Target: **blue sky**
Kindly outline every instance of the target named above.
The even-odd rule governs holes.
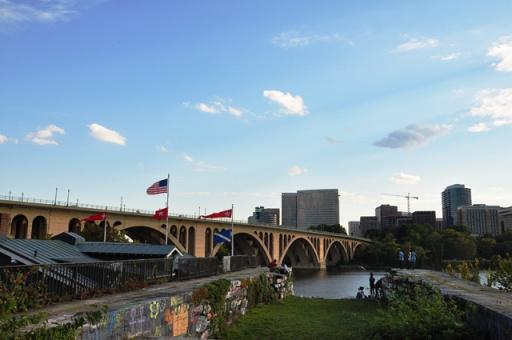
[[[306,1],[144,1],[0,0],[0,192],[50,199],[58,186],[63,200],[69,187],[72,201],[117,205],[122,195],[127,207],[155,209],[164,205],[164,197],[148,197],[144,193],[147,186],[171,173],[171,210],[177,213],[196,213],[199,206],[210,212],[236,205],[235,218],[246,218],[255,206],[280,207],[280,192],[319,188],[338,188],[341,192],[341,223],[371,214],[379,203],[397,204],[405,211],[405,200],[381,195],[415,193],[421,198],[413,203],[413,209],[435,209],[440,217],[440,192],[448,185],[462,182],[473,189],[473,202],[512,206],[512,187],[510,147],[512,127],[512,7],[511,1],[386,1],[325,1],[313,3]]]

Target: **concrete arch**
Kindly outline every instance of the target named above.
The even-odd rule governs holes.
[[[327,265],[336,265],[340,260],[345,264],[349,262],[350,256],[349,252],[347,248],[344,243],[338,240],[334,240],[329,246],[324,253],[324,263]]]
[[[148,232],[154,233],[158,234],[158,240],[156,244],[165,244],[165,231],[159,227],[155,226],[126,226],[122,225],[119,229],[124,231],[131,238],[138,241],[140,239],[144,240],[143,236],[146,236]],[[185,252],[184,247],[178,242],[177,238],[170,234],[168,237],[169,243],[177,247],[181,252]],[[130,235],[131,234],[133,235],[135,233],[135,238]],[[139,229],[133,229],[137,227]],[[151,243],[150,241],[146,243]]]
[[[269,264],[272,260],[269,251],[265,246],[262,240],[256,235],[251,234],[250,232],[235,232],[235,255],[256,255],[260,257],[260,264]],[[214,248],[212,252],[213,255],[217,254],[222,244],[223,243],[218,243]],[[253,247],[253,244],[249,244],[250,243],[244,244],[242,241],[241,237],[245,237],[245,241],[249,241],[255,242],[255,246],[258,248]],[[251,253],[251,248],[253,253],[255,248],[258,249],[261,254],[257,254]],[[248,244],[250,247],[249,249],[247,246]]]
[[[16,239],[25,239],[27,238],[28,230],[28,220],[26,216],[21,214],[15,216],[12,220],[11,225],[11,236],[15,238]]]
[[[31,239],[46,239],[47,235],[48,227],[46,218],[43,216],[38,216],[34,218],[32,222]]]
[[[179,234],[178,239],[180,245],[185,249],[186,249],[187,243],[187,231],[185,226],[181,226],[179,230]]]
[[[285,248],[279,260],[279,264],[280,263],[286,262],[287,256],[291,263],[286,263],[292,266],[304,268],[319,268],[321,263],[320,258],[312,242],[306,237],[298,236],[291,241]],[[309,261],[311,259],[314,261]]]
[[[207,257],[211,256],[212,248],[212,233],[211,228],[206,228],[205,233],[205,257]]]
[[[77,234],[81,232],[81,223],[80,219],[76,218],[71,218],[68,224],[68,231],[70,232],[77,233]]]
[[[192,226],[188,228],[187,244],[187,249],[189,254],[195,256],[195,228]]]
[[[170,229],[170,234],[175,238],[177,238],[178,234],[177,227],[176,225],[172,225]]]

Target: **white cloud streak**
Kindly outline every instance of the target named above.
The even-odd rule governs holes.
[[[4,135],[0,134],[0,144],[3,144],[7,142],[8,141],[8,137]]]
[[[502,37],[490,47],[488,51],[487,56],[494,58],[496,61],[492,65],[497,71],[508,72],[512,72],[512,36],[505,36]]]
[[[65,130],[55,125],[51,124],[44,128],[37,131],[28,133],[26,137],[32,142],[39,145],[56,145],[60,144],[55,140],[55,135],[65,135]]]
[[[232,106],[232,99],[226,99],[218,97],[214,101],[207,103],[201,102],[194,105],[193,104],[193,108],[202,112],[212,114],[217,114],[226,113],[231,115],[237,118],[241,118],[247,110],[243,108]]]
[[[401,172],[400,173],[394,174],[390,179],[393,183],[402,184],[416,184],[420,182],[421,181],[421,177],[416,175],[408,174]]]
[[[88,125],[90,132],[91,136],[98,140],[102,142],[110,143],[119,145],[124,146],[126,145],[126,138],[116,131],[105,127],[96,123],[91,123],[93,124]]]
[[[273,102],[277,103],[280,107],[280,112],[286,115],[293,115],[304,116],[308,114],[308,110],[301,96],[295,96],[288,92],[284,92],[277,90],[263,90],[263,96]]]
[[[442,61],[452,61],[459,58],[461,55],[461,53],[459,52],[455,52],[442,56],[434,56],[431,58],[436,59]]]
[[[183,159],[192,166],[192,170],[198,172],[206,172],[215,171],[226,170],[226,167],[210,164],[206,162],[196,160],[186,153],[183,153]]]
[[[163,145],[157,145],[156,144],[155,149],[158,151],[162,153],[168,153],[169,151],[167,147]]]
[[[300,176],[306,174],[308,171],[308,169],[297,166],[292,166],[292,167],[288,169],[288,175],[291,176]]]
[[[17,1],[5,0],[0,0],[0,24],[17,24],[30,22],[45,23],[49,23],[68,20],[73,15],[77,13],[76,6],[76,1],[70,0],[54,0],[32,1],[25,1],[21,0]]]
[[[279,34],[272,38],[272,44],[285,48],[292,48],[303,47],[307,46],[311,44],[322,42],[328,43],[333,42],[340,42],[345,43],[349,45],[353,45],[353,42],[347,39],[338,33],[322,35],[316,34],[307,33],[303,33],[295,31],[287,31]]]
[[[325,137],[328,144],[329,144],[333,145],[342,143],[342,141],[338,139],[332,137],[326,136],[328,137]]]
[[[408,41],[397,46],[394,50],[394,52],[400,52],[400,53],[413,51],[415,50],[429,48],[433,48],[438,46],[439,42],[437,39],[426,37],[421,37],[419,38],[412,38],[408,40]]]
[[[410,125],[403,129],[394,131],[390,133],[385,137],[373,143],[374,146],[396,149],[399,148],[407,149],[422,145],[432,138],[448,133],[451,129],[451,125],[443,124],[427,126]]]
[[[498,127],[512,124],[512,88],[506,88],[502,89],[485,89],[478,92],[476,96],[476,103],[470,110],[470,115],[477,117],[482,117],[487,118],[490,122],[482,122],[471,127],[469,131],[472,132],[481,132],[491,130],[491,125],[494,127]]]

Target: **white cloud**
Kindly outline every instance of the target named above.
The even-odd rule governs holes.
[[[64,21],[68,19],[77,12],[76,7],[76,1],[68,0],[54,0],[32,1],[25,1],[21,0],[17,1],[5,0],[0,0],[0,23],[9,24],[16,24],[28,22],[51,23],[53,22]]]
[[[433,48],[438,46],[439,41],[437,39],[426,37],[422,37],[420,38],[412,38],[408,40],[408,41],[397,46],[394,50],[394,52],[407,52],[419,49],[429,48]]]
[[[436,59],[442,61],[451,61],[456,59],[460,57],[461,55],[461,53],[459,52],[455,52],[442,56],[434,56],[431,58]]]
[[[243,108],[232,106],[232,100],[219,97],[215,97],[217,99],[209,103],[202,102],[198,103],[193,106],[196,110],[207,113],[212,114],[227,113],[234,116],[238,118],[242,117],[247,110]],[[190,106],[189,102],[184,105]]]
[[[451,129],[452,125],[442,124],[437,125],[427,126],[410,125],[401,130],[396,130],[390,133],[385,137],[373,143],[374,146],[396,149],[394,148],[412,148],[424,144],[430,139],[448,133]]]
[[[490,128],[487,123],[478,123],[473,125],[468,128],[468,131],[474,133],[485,132],[490,130]]]
[[[39,145],[58,145],[58,143],[55,139],[54,135],[58,134],[59,135],[65,135],[65,130],[55,125],[51,124],[44,128],[37,131],[28,133],[26,137],[32,142]]]
[[[506,36],[502,37],[490,47],[486,56],[492,57],[497,60],[493,65],[497,71],[512,72],[512,36]]]
[[[183,159],[188,163],[192,165],[192,170],[198,172],[206,172],[213,171],[226,170],[226,167],[210,164],[206,162],[193,159],[191,156],[186,153],[183,153]]]
[[[187,162],[193,162],[193,158],[189,155],[185,153],[184,152],[183,157]]]
[[[394,174],[390,179],[392,182],[400,184],[416,184],[420,182],[422,177],[415,175],[403,173],[402,172],[400,173]]]
[[[116,131],[107,128],[103,126],[96,123],[91,123],[93,124],[88,125],[90,132],[91,136],[100,141],[124,146],[126,143],[126,138]]]
[[[7,142],[8,141],[8,137],[4,135],[0,134],[0,144],[3,144]]]
[[[512,88],[505,88],[503,89],[487,89],[479,91],[476,96],[476,103],[470,110],[470,114],[473,116],[488,118],[493,126],[497,127],[512,124]],[[480,132],[485,130],[473,131],[471,132]],[[489,123],[486,125],[490,128]]]
[[[281,47],[286,48],[290,48],[303,47],[314,43],[321,42],[343,42],[353,46],[353,42],[336,33],[334,34],[321,35],[308,33],[303,33],[295,31],[287,31],[279,34],[272,38],[272,43]]]
[[[329,144],[333,145],[337,144],[342,143],[342,141],[338,139],[331,137],[327,136],[326,139],[326,140]]]
[[[308,114],[307,108],[301,96],[295,96],[288,92],[286,93],[276,90],[263,90],[263,96],[276,103],[279,105],[283,114],[292,115],[304,116]]]
[[[155,146],[156,150],[158,150],[160,152],[164,153],[168,153],[169,151],[166,146],[162,145],[157,145]]]
[[[291,176],[300,176],[306,174],[308,171],[308,169],[297,166],[292,166],[292,167],[288,169],[288,175]]]

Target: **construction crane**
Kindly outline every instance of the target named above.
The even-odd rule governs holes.
[[[384,193],[381,195],[392,196],[406,198],[407,200],[407,211],[409,216],[410,214],[410,201],[411,199],[415,199],[417,200],[420,198],[417,196],[411,196],[411,195],[409,192],[407,195],[403,195],[391,194]]]

